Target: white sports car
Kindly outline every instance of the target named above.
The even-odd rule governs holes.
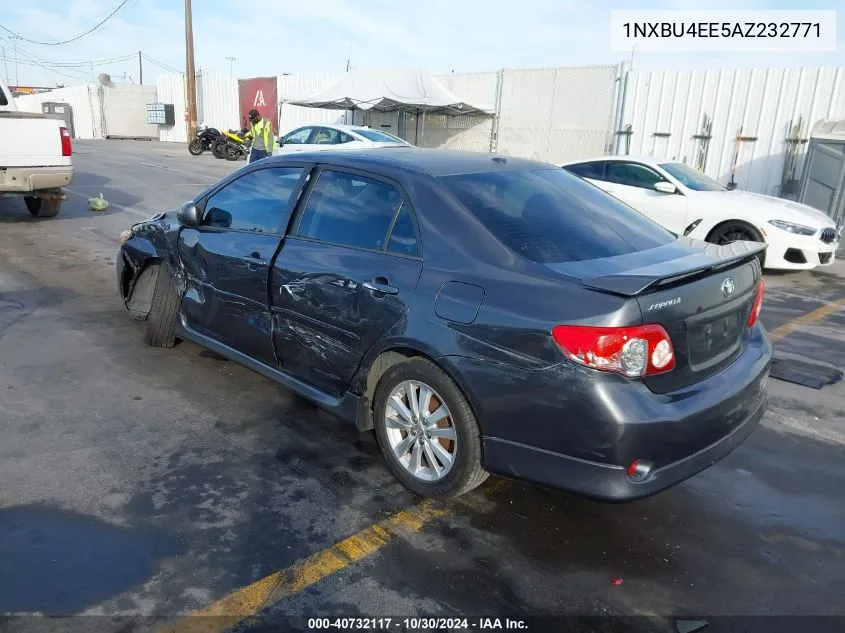
[[[363,126],[343,125],[311,125],[297,128],[280,137],[276,147],[274,148],[273,155],[287,154],[294,152],[346,149],[368,149],[384,147],[412,146],[404,140],[382,131]]]
[[[674,233],[720,244],[741,240],[764,242],[768,244],[764,259],[764,268],[794,270],[833,264],[841,231],[830,217],[811,207],[771,196],[729,189],[695,169],[683,163],[625,156],[610,156],[599,159],[566,163],[559,166],[585,179],[626,203]]]

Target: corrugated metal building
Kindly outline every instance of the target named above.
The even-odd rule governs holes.
[[[679,71],[634,71],[629,74],[620,127],[616,135],[616,153],[670,158],[688,162],[725,184],[733,180],[739,188],[772,195],[794,195],[797,191],[809,131],[820,119],[845,117],[844,67],[819,68]]]

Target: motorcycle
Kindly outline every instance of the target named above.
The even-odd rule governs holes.
[[[252,144],[246,138],[247,130],[243,129],[239,131],[230,130],[222,133],[221,138],[215,146],[216,151],[215,156],[219,158],[224,158],[230,161],[235,161],[243,157],[247,158]]]
[[[211,150],[213,145],[221,136],[220,132],[216,128],[208,127],[205,123],[201,123],[197,128],[196,132],[196,136],[190,143],[188,147],[189,153],[194,156],[198,156],[206,151]]]

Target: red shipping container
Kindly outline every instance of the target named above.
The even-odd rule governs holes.
[[[252,109],[257,109],[262,116],[267,118],[272,122],[274,133],[278,136],[278,110],[277,77],[259,77],[239,80],[240,120],[243,128],[249,129],[248,112]]]

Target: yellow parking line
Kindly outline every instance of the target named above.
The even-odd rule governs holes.
[[[297,593],[345,568],[350,564],[372,555],[389,543],[395,536],[418,531],[428,522],[445,513],[431,502],[425,501],[414,509],[402,511],[296,563],[285,569],[269,575],[228,595],[207,607],[181,619],[175,623],[162,629],[160,633],[218,633],[234,626],[274,602]]]
[[[826,304],[815,310],[794,319],[776,328],[769,333],[770,340],[776,341],[801,328],[802,327],[823,319],[841,309],[845,307],[845,299],[842,299]]]
[[[430,502],[425,501],[414,509],[404,510],[296,563],[285,569],[269,575],[220,599],[207,607],[181,619],[175,623],[162,629],[160,633],[220,633],[254,615],[262,609],[277,601],[295,594],[346,568],[351,564],[372,555],[380,550],[398,535],[419,531],[424,525],[445,512]],[[772,342],[781,339],[802,327],[822,319],[845,307],[845,298],[823,306],[782,325],[768,333]],[[494,486],[503,487],[509,485],[503,479]]]

